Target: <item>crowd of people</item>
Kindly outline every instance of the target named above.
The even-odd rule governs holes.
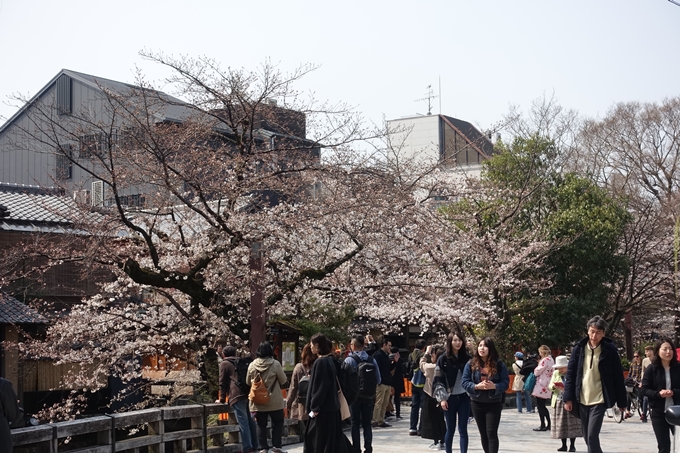
[[[376,342],[371,336],[356,335],[350,342],[350,351],[339,361],[327,336],[316,334],[303,348],[300,362],[294,367],[286,400],[281,397],[280,387],[288,380],[268,341],[257,348],[257,357],[247,367],[246,385],[250,386],[258,379],[271,395],[265,403],[255,401],[237,381],[236,351],[231,345],[221,350],[224,358],[220,366],[220,390],[233,408],[240,428],[243,452],[280,453],[285,407],[291,417],[304,422],[303,442],[307,453],[362,452],[373,453],[373,430],[390,427],[389,417],[400,418],[401,395],[405,378],[411,382],[411,409],[408,434],[430,440],[430,449],[452,452],[456,431],[460,453],[466,453],[469,447],[468,424],[472,419],[478,430],[484,453],[498,453],[501,441],[498,434],[506,392],[510,384],[509,368],[501,361],[493,338],[485,337],[470,348],[462,332],[453,330],[446,338],[443,346],[426,344],[425,340],[418,340],[413,351],[404,360],[388,339]],[[587,335],[573,346],[570,357],[560,355],[553,359],[550,348],[542,345],[536,356],[517,351],[511,366],[515,376],[512,387],[518,412],[538,413],[540,424],[534,431],[550,431],[551,438],[562,441],[557,451],[576,451],[576,438],[583,437],[588,453],[602,453],[599,437],[606,409],[616,405],[622,412],[630,409],[617,347],[604,335],[607,327],[604,319],[596,316],[587,322]],[[629,379],[637,386],[643,404],[650,404],[650,417],[660,453],[670,453],[672,428],[663,417],[667,406],[680,403],[680,368],[672,339],[663,339],[654,347],[646,348],[646,363],[635,353]],[[346,375],[356,374],[359,389],[354,396],[345,386]],[[351,442],[343,432],[343,422],[350,419]],[[271,419],[271,447],[268,443],[266,426]]]

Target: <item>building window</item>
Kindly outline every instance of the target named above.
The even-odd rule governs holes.
[[[56,159],[56,178],[59,180],[72,179],[72,161],[73,151],[71,145],[64,145],[57,150]]]
[[[72,81],[71,77],[63,73],[57,80],[56,85],[57,110],[59,115],[67,115],[72,113]]]

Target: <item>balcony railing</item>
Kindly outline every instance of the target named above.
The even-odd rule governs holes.
[[[11,430],[15,453],[29,452],[34,453],[118,453],[123,452],[138,453],[195,452],[232,453],[241,451],[239,428],[230,406],[223,404],[206,404],[166,407],[106,415]],[[283,445],[300,442],[300,430],[302,426],[297,420],[285,419]],[[224,413],[229,414],[228,421],[220,422],[217,418]]]

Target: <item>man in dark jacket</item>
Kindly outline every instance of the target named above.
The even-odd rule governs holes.
[[[0,451],[4,453],[11,453],[13,449],[13,445],[10,430],[10,425],[18,422],[23,415],[23,411],[18,405],[17,397],[13,389],[10,381],[0,377]]]
[[[248,396],[246,392],[238,384],[238,378],[236,370],[236,349],[232,346],[226,346],[222,351],[222,360],[220,364],[219,373],[219,377],[220,399],[215,402],[224,403],[228,394],[228,401],[234,412],[239,427],[242,446],[244,453],[253,452],[258,444],[257,439],[256,424],[250,414]]]
[[[389,402],[392,382],[392,377],[391,372],[393,364],[389,357],[392,344],[388,339],[383,339],[381,348],[375,353],[373,357],[377,363],[381,378],[381,384],[377,386],[376,397],[372,420],[372,427],[390,427],[391,425],[385,422],[384,417]]]
[[[606,409],[616,405],[624,412],[627,405],[627,397],[623,375],[623,371],[617,348],[609,338],[604,337],[607,326],[606,320],[596,315],[587,322],[588,336],[580,341],[574,346],[568,366],[563,397],[564,409],[568,411],[574,411],[581,419],[582,429],[589,453],[602,453],[599,439],[599,435]]]

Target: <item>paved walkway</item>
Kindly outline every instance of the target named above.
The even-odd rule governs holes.
[[[562,441],[551,439],[549,432],[536,432],[532,430],[540,425],[538,414],[520,414],[513,407],[503,410],[499,431],[501,453],[521,453],[534,452],[543,453],[556,451]],[[619,424],[605,417],[600,438],[604,453],[652,453],[657,451],[655,438],[652,429],[651,423],[643,423],[636,417],[625,420]],[[430,440],[408,435],[409,424],[408,419],[410,407],[403,405],[402,410],[403,420],[391,421],[392,428],[374,428],[373,453],[429,452]],[[479,433],[473,421],[469,426],[469,453],[482,452]],[[303,453],[302,444],[295,444],[283,447],[286,452]],[[576,438],[576,452],[587,452],[583,438]],[[459,452],[457,434],[454,439],[453,452]],[[349,438],[350,433],[345,431]]]

